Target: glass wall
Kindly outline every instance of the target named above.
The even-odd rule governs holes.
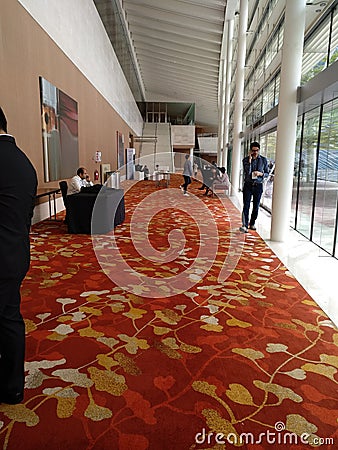
[[[318,156],[317,182],[316,189],[312,240],[322,248],[332,254],[334,243],[336,217],[338,194],[338,151],[337,147],[338,127],[338,100],[324,105],[322,119],[320,141]]]
[[[293,228],[296,228],[297,206],[298,204],[298,189],[300,177],[300,172],[299,168],[301,159],[300,156],[301,147],[302,139],[302,117],[299,117],[297,123],[296,145],[295,154],[294,173],[293,182],[292,201],[291,206],[290,223]]]
[[[307,113],[298,121],[297,142],[294,175],[294,185],[292,205],[292,226],[298,231],[330,254],[338,256],[337,243],[337,218],[338,196],[338,149],[337,145],[338,133],[338,98]]]
[[[311,226],[313,205],[315,188],[316,162],[318,139],[319,127],[320,107],[319,107],[304,115],[302,148],[299,154],[299,159],[296,163],[296,176],[298,176],[298,199],[296,225],[297,225],[296,229],[309,239],[311,239]]]

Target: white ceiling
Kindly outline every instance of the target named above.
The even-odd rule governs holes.
[[[226,0],[123,0],[123,6],[145,89],[146,101],[156,100],[189,102],[196,103],[196,122],[201,126],[217,128],[218,120],[217,104],[220,54],[221,49]]]
[[[196,123],[208,131],[217,132],[218,124],[218,88],[220,57],[222,41],[226,0],[119,0],[117,3],[122,15],[126,21],[130,38],[139,69],[139,74],[143,84],[145,101],[195,103],[195,115]],[[114,33],[114,29],[110,29],[111,0],[94,0],[106,27],[108,35]]]
[[[195,103],[195,113],[196,125],[208,132],[217,132],[218,126],[218,90],[221,50],[225,13],[227,18],[233,17],[238,5],[238,0],[117,0],[120,13],[125,19],[143,85],[145,101]],[[107,30],[108,35],[115,32],[110,26],[109,17],[112,0],[94,0],[97,6]],[[318,2],[307,1],[308,5],[313,4],[307,8],[307,23],[311,22],[314,16],[318,16]],[[322,3],[326,6],[333,0]]]

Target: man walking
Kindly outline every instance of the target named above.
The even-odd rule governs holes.
[[[185,157],[185,161],[183,170],[184,184],[180,186],[183,191],[185,196],[188,196],[187,189],[188,185],[191,184],[191,177],[193,176],[193,172],[192,165],[191,163],[189,154],[186,154]]]
[[[14,137],[7,133],[7,121],[2,109],[0,107],[0,155],[5,167],[0,178],[0,259],[2,268],[0,272],[0,403],[15,404],[19,403],[23,400],[24,392],[25,326],[20,311],[20,290],[21,284],[29,268],[30,260],[30,249],[29,234],[35,199],[37,184],[37,179],[35,170],[28,158],[16,145]]]
[[[244,233],[248,233],[248,228],[252,230],[256,230],[255,224],[258,214],[260,202],[263,190],[263,181],[269,174],[267,159],[259,154],[260,149],[260,145],[257,141],[250,144],[250,154],[243,159],[243,175],[244,179],[243,192],[243,201],[242,224],[240,231]],[[251,199],[253,200],[253,206],[249,222],[249,214]]]

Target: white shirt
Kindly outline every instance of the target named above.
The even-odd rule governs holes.
[[[92,181],[88,182],[77,175],[75,175],[71,180],[70,184],[68,188],[67,195],[70,195],[75,194],[80,192],[82,187],[88,187],[93,185]]]

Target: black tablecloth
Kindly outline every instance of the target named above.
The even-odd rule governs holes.
[[[67,196],[67,216],[68,232],[75,234],[105,234],[124,221],[125,217],[124,192],[123,189],[115,189],[102,187],[100,193],[90,192],[82,192]]]

